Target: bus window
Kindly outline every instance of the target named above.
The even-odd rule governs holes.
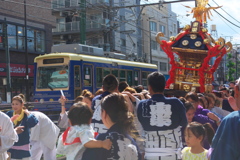
[[[60,88],[64,88],[68,87],[69,76],[68,73],[68,66],[64,66],[60,65],[62,66],[52,66],[40,67],[38,68],[37,79],[37,88],[40,89],[44,89],[51,88],[49,89]]]
[[[102,73],[102,68],[96,68],[96,80],[97,86],[96,84],[97,88],[98,88],[102,87],[102,83],[103,77],[102,75],[103,71]]]
[[[144,87],[145,89],[147,86],[147,79],[148,73],[146,72],[142,72],[142,84]]]
[[[127,71],[127,84],[128,82],[129,86],[132,86],[133,79],[132,78],[132,71]]]
[[[126,81],[126,71],[124,70],[120,70],[120,79],[119,77],[120,83],[122,81]]]
[[[134,84],[132,85],[136,86],[140,84],[139,81],[140,81],[139,76],[139,71],[134,71]]]
[[[80,95],[81,92],[80,83],[81,85],[80,80],[80,66],[75,65],[74,68],[74,97],[78,97],[76,96]]]
[[[83,74],[84,78],[83,76],[84,82],[84,86],[92,86],[92,70],[90,66],[84,66],[83,70],[84,68],[84,76]]]
[[[110,74],[110,69],[104,68],[103,71],[103,77],[104,77],[109,74]]]
[[[112,72],[112,73],[118,80],[118,70],[117,69],[113,69]]]
[[[80,66],[74,66],[74,86],[76,87],[80,87]]]

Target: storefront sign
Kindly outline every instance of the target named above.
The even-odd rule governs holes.
[[[26,68],[25,68],[26,66],[22,64],[10,64],[10,76],[25,76],[26,74]],[[0,76],[6,76],[6,63],[0,63]],[[33,77],[34,75],[33,71],[34,67],[34,65],[28,65],[28,72],[30,77]]]

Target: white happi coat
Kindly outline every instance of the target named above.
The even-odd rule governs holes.
[[[30,113],[32,114],[38,119],[39,123],[32,128],[31,129],[30,141],[41,141],[44,145],[50,149],[54,149],[56,144],[56,143],[60,130],[45,114],[38,111],[31,111]]]
[[[7,150],[12,147],[14,143],[18,141],[18,136],[16,132],[13,127],[13,124],[8,116],[4,113],[0,111],[0,128],[1,126],[0,135],[1,142],[0,151],[0,160],[7,160],[8,156],[7,154]]]

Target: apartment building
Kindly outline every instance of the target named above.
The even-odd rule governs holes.
[[[51,1],[49,0],[42,1],[38,0],[33,0],[29,1],[23,0],[17,0],[13,1],[1,1],[0,12],[0,56],[1,54],[0,63],[0,95],[2,100],[6,102],[6,53],[7,45],[5,45],[6,40],[4,34],[7,33],[7,38],[9,51],[11,83],[11,96],[21,93],[26,93],[25,76],[26,78],[26,62],[28,62],[29,82],[29,91],[31,92],[33,89],[33,84],[34,58],[40,54],[49,53],[51,49],[52,43],[52,28],[55,23],[55,18],[51,14]],[[27,53],[25,47],[25,38],[27,35],[27,43]],[[27,34],[25,34],[25,17],[26,21]],[[26,10],[26,16],[25,16],[24,12]],[[26,8],[24,10],[24,4]],[[28,57],[28,61],[26,60]]]
[[[141,32],[138,28],[136,19],[135,15],[139,14],[141,8],[137,7],[133,10],[124,7],[129,5],[140,4],[140,0],[133,1],[111,0],[87,0],[83,1],[77,0],[52,0],[52,12],[54,16],[56,16],[57,25],[53,30],[53,44],[66,44],[79,43],[103,48],[105,52],[112,52],[123,53],[127,59],[131,58],[136,55],[140,57],[142,52],[141,39]],[[83,27],[86,26],[86,29]]]
[[[170,77],[169,76],[168,71],[169,73],[169,62],[168,58],[166,54],[160,47],[158,43],[156,42],[155,37],[158,32],[160,32],[164,33],[164,37],[162,39],[168,41],[171,36],[176,36],[178,33],[178,27],[177,16],[171,9],[171,4],[163,4],[165,5],[148,6],[143,9],[142,16],[142,24],[143,28],[142,39],[143,47],[144,45],[143,54],[147,56],[146,57],[148,62],[158,65],[158,70],[165,75],[166,78]]]

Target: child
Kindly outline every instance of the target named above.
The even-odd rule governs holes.
[[[94,131],[90,125],[91,119],[93,114],[91,109],[87,106],[87,104],[82,102],[78,102],[78,103],[73,104],[68,113],[69,123],[72,125],[59,137],[57,149],[57,153],[61,154],[66,155],[67,159],[68,160],[82,159],[81,158],[85,148],[104,148],[108,150],[111,148],[112,142],[108,139],[103,140],[105,141],[98,141],[94,139]]]
[[[214,135],[214,131],[212,127],[211,128],[211,124],[207,123],[203,125],[199,123],[195,122],[192,122],[188,124],[185,131],[185,140],[188,147],[185,147],[182,151],[182,160],[208,160],[207,154],[208,152],[209,151],[204,148],[202,143],[205,137],[207,137],[207,139],[210,144],[212,143],[212,139]]]

